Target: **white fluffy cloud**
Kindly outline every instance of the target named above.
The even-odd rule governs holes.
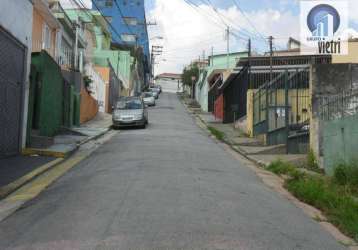
[[[231,51],[238,51],[246,50],[248,35],[244,29],[256,34],[256,38],[253,41],[254,48],[261,48],[265,46],[265,40],[262,38],[272,34],[277,38],[276,43],[277,47],[284,47],[288,37],[291,36],[298,37],[298,17],[293,16],[291,12],[282,13],[276,10],[268,9],[246,13],[247,16],[258,30],[260,35],[252,28],[245,18],[235,6],[227,9],[216,9],[224,17],[219,18],[217,14],[209,5],[200,5],[201,10],[196,10],[188,5],[182,0],[156,0],[154,9],[149,13],[149,17],[156,20],[158,25],[150,30],[150,35],[155,36],[160,35],[164,37],[164,41],[160,42],[164,48],[163,56],[157,58],[160,62],[156,69],[156,73],[169,72],[180,72],[185,64],[189,64],[191,60],[196,59],[205,52],[206,55],[211,54],[211,47],[214,47],[214,53],[226,53],[226,42],[224,38],[225,28],[223,22],[234,28],[232,31],[230,42]],[[160,61],[164,59],[167,61]]]

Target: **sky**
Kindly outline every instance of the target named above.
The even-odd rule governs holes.
[[[163,45],[163,55],[156,58],[155,74],[166,72],[180,73],[185,65],[200,57],[216,54],[227,53],[227,41],[225,37],[225,31],[228,25],[230,29],[229,44],[230,52],[234,52],[247,50],[247,40],[251,37],[253,50],[257,52],[264,52],[268,50],[267,36],[274,36],[274,49],[285,49],[289,37],[299,38],[300,27],[300,0],[295,0],[145,0],[147,21],[157,23],[157,25],[148,27],[149,36],[151,41],[151,45]],[[349,4],[350,16],[350,28],[358,31],[358,17],[356,13],[358,9],[358,0],[347,0]],[[63,4],[71,6],[70,0],[60,0]],[[90,7],[91,0],[82,0]],[[191,2],[197,6],[192,6],[187,2]],[[159,36],[164,39],[155,39]]]

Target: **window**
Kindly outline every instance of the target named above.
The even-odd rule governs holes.
[[[96,2],[98,7],[101,8],[107,8],[105,7],[109,8],[113,6],[113,0],[97,0]]]
[[[113,0],[106,0],[105,5],[107,7],[112,7],[113,5]]]
[[[43,38],[42,45],[42,49],[50,49],[51,47],[51,31],[48,25],[46,24],[45,23],[43,27],[43,31],[42,38]]]
[[[137,25],[137,19],[134,17],[123,17],[123,19],[126,25],[130,25],[133,26]]]
[[[136,36],[132,34],[122,34],[121,37],[122,41],[127,42],[136,42]]]

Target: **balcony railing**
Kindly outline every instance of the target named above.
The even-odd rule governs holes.
[[[69,46],[61,46],[61,48],[60,49],[56,48],[45,48],[45,44],[41,41],[37,40],[34,40],[32,46],[32,52],[40,52],[44,50],[55,60],[62,69],[72,70],[76,70],[75,63],[75,57],[73,49],[68,47]],[[79,60],[79,55],[77,55],[76,57],[77,63]]]

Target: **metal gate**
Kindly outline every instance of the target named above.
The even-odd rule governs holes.
[[[25,54],[26,48],[14,38],[0,27],[0,158],[3,157],[18,154],[20,147],[21,126],[22,108],[22,100],[24,76],[24,72]]]

